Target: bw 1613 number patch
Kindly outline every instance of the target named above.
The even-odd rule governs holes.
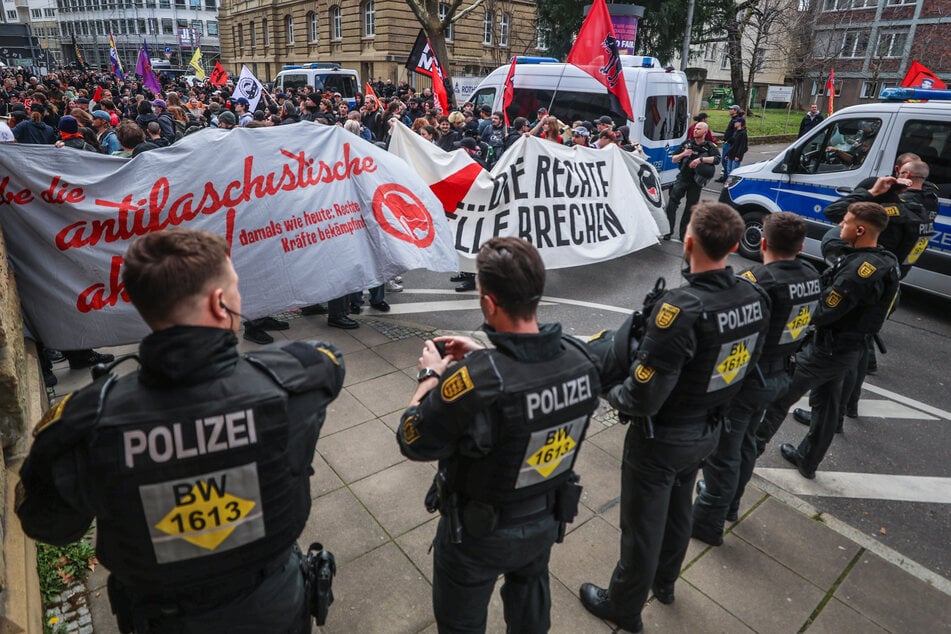
[[[140,486],[139,491],[157,562],[170,563],[205,556],[212,552],[224,552],[264,537],[265,533],[262,504],[256,462],[215,472],[198,475],[187,479]]]
[[[534,432],[530,436],[522,462],[515,488],[519,489],[536,484],[569,470],[573,466],[577,447],[583,435],[588,417],[583,416],[565,423]]]
[[[792,306],[787,318],[784,328],[780,336],[779,344],[791,343],[797,341],[809,325],[818,303],[817,299],[816,301]]]
[[[760,333],[755,333],[744,338],[723,344],[720,349],[708,386],[707,393],[727,387],[735,381],[744,377],[748,371],[749,363]]]

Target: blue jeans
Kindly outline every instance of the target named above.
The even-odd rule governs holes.
[[[724,172],[726,176],[729,176],[736,168],[740,167],[742,160],[724,159],[723,163],[724,165]]]
[[[369,300],[371,305],[375,305],[384,301],[385,297],[385,284],[368,289]],[[362,296],[362,292],[357,292],[350,295],[350,303],[359,306],[364,305],[364,301]]]
[[[724,178],[728,177],[732,167],[729,161],[725,159],[721,161],[722,167],[722,177]],[[721,149],[721,157],[725,157],[730,149],[732,145],[728,142],[724,142]]]

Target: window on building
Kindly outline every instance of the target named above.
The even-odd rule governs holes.
[[[852,0],[852,8],[855,9],[870,8],[874,8],[878,6],[879,0]]]
[[[17,12],[14,10],[9,10],[5,13],[7,14],[7,18],[10,20],[16,21],[17,17]]]
[[[157,19],[153,18],[148,18],[146,22],[147,22],[147,34],[154,35],[158,34],[158,23]]]
[[[906,53],[906,49],[908,33],[907,31],[886,31],[880,33],[878,42],[877,57],[903,57]]]
[[[823,0],[823,11],[833,11],[846,10],[850,8],[852,0]]]
[[[445,3],[440,3],[438,7],[438,14],[441,21],[445,19],[448,13],[449,9],[449,5]],[[450,22],[446,27],[445,34],[445,38],[448,42],[453,40],[453,23]]]
[[[159,8],[166,9],[172,8],[171,7],[170,0],[159,0]]]
[[[721,59],[720,65],[720,69],[725,70],[730,69],[730,60],[728,55],[724,53]]]
[[[237,36],[236,40],[238,49],[240,53],[244,53],[244,39],[243,26],[239,23],[236,27]]]
[[[249,24],[249,35],[250,45],[252,49],[257,45],[256,23],[252,20]]]
[[[375,36],[375,4],[374,0],[368,0],[364,6],[364,37],[371,37]]]
[[[219,36],[219,26],[217,21],[207,21],[207,31],[208,35],[213,36]]]
[[[843,38],[843,42],[840,54],[841,58],[860,58],[864,57],[868,47],[869,38],[869,34],[867,30],[853,30],[846,31]]]
[[[266,19],[262,19],[262,32],[265,46],[271,46],[271,34],[269,28],[269,21]]]
[[[175,7],[180,8],[184,9],[186,7],[185,0],[175,0]]]
[[[483,40],[483,44],[490,45],[493,43],[494,26],[494,11],[484,11],[483,29],[484,33]]]
[[[862,83],[860,94],[860,98],[865,99],[877,99],[880,91],[878,89],[878,82],[864,81]]]
[[[293,17],[289,15],[284,17],[286,39],[288,45],[292,45],[295,43],[294,34],[294,30]]]
[[[319,26],[316,12],[312,11],[307,13],[308,33],[308,41],[314,43],[318,42],[319,34],[318,26]]]
[[[147,34],[146,20],[140,19],[135,22],[137,22],[137,33],[142,34]]]
[[[170,35],[174,33],[173,23],[171,18],[161,18],[162,35]]]
[[[886,4],[890,6],[916,4],[916,0],[887,0]]]
[[[707,43],[704,48],[703,57],[704,61],[715,62],[718,58],[718,47],[716,43]]]
[[[38,19],[42,17],[42,10],[40,9],[31,9],[31,18]]]
[[[201,20],[192,20],[191,27],[195,36],[204,36],[204,26]]]
[[[215,0],[205,0],[205,9],[211,11],[213,11],[217,9]]]
[[[509,36],[511,20],[511,15],[507,13],[502,13],[500,17],[499,42],[499,47],[508,47],[509,43]]]
[[[44,13],[45,17],[55,17],[55,9],[51,8],[46,8],[45,10],[44,8]]]
[[[537,23],[536,42],[536,47],[538,50],[545,51],[549,50],[550,44],[551,29],[549,25],[545,23]]]
[[[330,36],[332,40],[338,40],[342,39],[342,25],[341,8],[338,6],[331,6],[329,12]]]
[[[145,0],[145,7],[148,8],[156,8],[156,4],[155,0]]]

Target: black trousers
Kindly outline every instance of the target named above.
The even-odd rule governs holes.
[[[763,383],[755,376],[747,376],[740,393],[730,403],[715,451],[705,459],[702,468],[705,488],[696,498],[693,510],[693,522],[703,527],[705,533],[722,534],[727,514],[738,511],[740,501],[754,469],[756,459],[762,452],[757,448],[756,432],[767,406],[788,388],[790,377],[785,371],[767,377]]]
[[[672,585],[678,577],[691,535],[691,506],[692,490],[700,462],[714,449],[717,435],[714,427],[703,422],[677,426],[665,426],[661,420],[655,423],[655,439],[646,438],[640,425],[632,423],[627,431],[622,468],[621,512],[620,521],[622,533],[620,558],[611,579],[609,590],[610,600],[619,616],[632,617],[640,613],[653,583]]]
[[[462,543],[451,544],[447,520],[441,518],[434,543],[433,605],[438,630],[441,634],[458,633],[482,633],[486,631],[487,609],[498,576],[505,575],[501,592],[507,631],[512,633],[541,634],[550,630],[550,606],[551,602],[548,567],[551,548],[557,538],[558,524],[552,516],[514,527],[497,529],[484,538],[475,538],[464,532]]]
[[[682,199],[686,197],[685,209],[679,227],[679,238],[683,240],[691,215],[692,207],[699,201],[702,188],[694,182],[692,172],[689,178],[679,174],[670,191],[666,211],[671,234],[674,230],[677,210]]]
[[[765,445],[779,429],[791,406],[811,389],[810,404],[812,408],[812,422],[809,431],[797,449],[802,467],[807,471],[817,469],[833,440],[839,419],[844,377],[858,366],[860,358],[865,352],[865,342],[827,347],[813,341],[796,356],[796,368],[788,390],[768,408],[758,434],[758,440]]]

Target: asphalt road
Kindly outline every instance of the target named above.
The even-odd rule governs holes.
[[[951,525],[951,436],[947,432],[951,419],[951,391],[948,387],[951,344],[951,302],[913,291],[905,291],[899,308],[881,331],[889,353],[879,356],[879,372],[867,379],[857,419],[847,419],[844,434],[837,436],[813,483],[802,478],[778,455],[780,442],[798,443],[806,429],[789,417],[758,464],[758,472],[782,488],[804,498],[820,510],[833,515],[938,574],[951,578],[951,549],[947,548]],[[567,333],[585,336],[620,325],[628,312],[638,306],[659,275],[665,277],[669,287],[682,284],[680,242],[665,242],[625,257],[594,265],[549,271],[540,319],[561,322]],[[447,275],[416,270],[404,275],[405,292],[387,296],[395,316],[444,329],[469,330],[478,328],[482,321],[475,293],[455,294]],[[772,157],[783,145],[751,147],[750,160]],[[736,255],[731,263],[738,272],[751,264]],[[715,199],[719,192],[712,187],[704,192],[704,198]]]

